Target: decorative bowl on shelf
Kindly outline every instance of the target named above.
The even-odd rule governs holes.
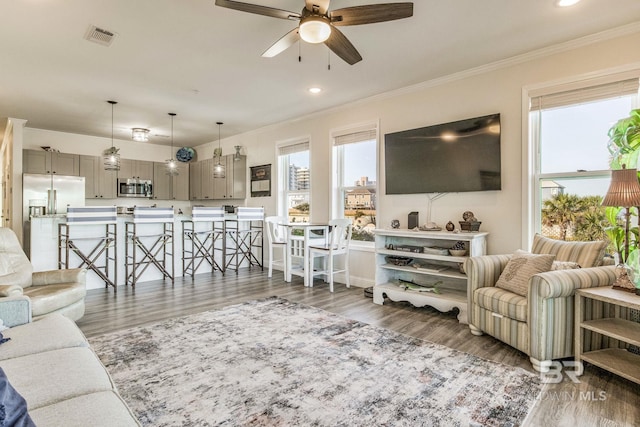
[[[389,255],[385,257],[385,258],[387,262],[398,266],[406,266],[413,262],[413,258],[406,257],[400,256]]]
[[[466,249],[449,249],[449,253],[453,256],[461,257],[466,255]]]
[[[470,232],[479,231],[480,225],[481,225],[481,221],[459,221],[461,231],[466,231]]]

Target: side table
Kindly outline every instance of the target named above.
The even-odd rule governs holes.
[[[640,310],[640,296],[607,287],[578,289],[575,294],[575,362],[585,361],[636,383],[640,385],[640,355],[628,351],[629,345],[640,346],[640,324],[623,318],[620,314],[627,309],[633,309]],[[591,331],[622,342],[620,346],[583,352],[585,331]],[[585,319],[587,300],[600,301],[611,304],[613,308],[601,318],[593,319]],[[609,316],[613,311],[613,317]]]

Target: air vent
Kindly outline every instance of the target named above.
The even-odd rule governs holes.
[[[88,29],[86,33],[84,38],[89,41],[105,46],[110,46],[116,34],[110,31],[91,25]]]

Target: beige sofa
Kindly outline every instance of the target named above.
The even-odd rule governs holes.
[[[11,384],[26,401],[29,415],[38,427],[56,426],[73,427],[114,427],[140,426],[139,422],[119,395],[108,373],[80,330],[72,320],[58,313],[54,313],[36,321],[22,324],[3,331],[4,337],[12,339],[0,345],[0,366]],[[0,318],[9,320],[15,324],[30,318],[30,300],[23,296],[0,299]]]
[[[7,228],[0,228],[0,298],[5,297],[24,295],[30,298],[34,319],[53,313],[60,313],[73,320],[78,320],[84,315],[85,307],[84,299],[86,294],[86,271],[82,269],[69,269],[40,272],[33,272],[33,268],[29,260],[24,253],[14,232]]]

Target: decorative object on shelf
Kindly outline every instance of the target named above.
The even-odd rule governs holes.
[[[462,216],[464,221],[459,221],[460,227],[462,231],[472,232],[479,231],[480,226],[481,222],[476,219],[472,211],[465,211]]]
[[[217,157],[217,162],[213,169],[213,178],[225,178],[225,166],[221,162],[222,153],[221,146],[221,127],[223,124],[223,122],[215,122],[218,126],[218,140],[219,146],[216,151],[214,148],[214,162]]]
[[[621,169],[611,171],[611,181],[610,186],[602,202],[602,206],[625,207],[624,251],[621,254],[623,258],[619,260],[620,264],[616,270],[617,275],[617,279],[613,285],[613,289],[618,289],[635,292],[635,287],[630,279],[625,265],[628,261],[630,248],[629,241],[630,212],[629,208],[633,206],[640,206],[640,184],[638,180],[636,168],[626,170],[626,165],[623,164]],[[629,266],[633,271],[638,270],[639,266]]]
[[[424,249],[420,246],[401,244],[403,245],[397,245],[395,246],[395,250],[406,252],[418,253],[422,253]]]
[[[239,161],[241,160],[241,156],[240,149],[241,151],[241,146],[237,145],[233,148],[235,148],[235,152],[234,157],[233,156],[234,161]]]
[[[408,214],[408,230],[417,229],[419,226],[418,211],[413,211]]]
[[[456,226],[452,223],[454,222],[449,221],[446,225],[446,230],[452,232],[450,231],[454,231],[455,227]]]
[[[171,118],[171,147],[170,154],[171,154],[170,158],[165,161],[165,175],[175,176],[179,174],[176,161],[173,157],[174,149],[173,139],[174,135],[174,118],[176,115],[176,113],[167,113]]]
[[[422,231],[440,231],[443,229],[434,222],[429,222],[424,225],[419,227],[419,230]]]
[[[132,138],[134,141],[141,142],[148,142],[149,140],[149,134],[150,130],[149,129],[141,128],[133,128],[132,131]]]
[[[391,221],[391,227],[394,229],[398,229],[400,226],[400,221],[396,219],[395,219]]]
[[[413,262],[413,258],[399,256],[391,255],[387,255],[385,258],[387,262],[398,266],[406,266],[412,263]]]
[[[110,171],[116,171],[120,170],[120,154],[118,153],[119,149],[114,147],[114,106],[118,102],[110,100],[106,101],[111,105],[111,147],[103,151],[103,165],[105,170]]]
[[[466,272],[464,267],[465,263],[459,263],[458,265],[460,273],[462,274],[466,274]]]
[[[460,256],[460,257],[465,255],[467,251],[465,245],[465,243],[461,241],[457,241],[449,250],[449,253],[453,256]]]
[[[432,292],[438,294],[442,293],[441,292],[438,287],[440,285],[444,282],[438,281],[431,285],[426,285],[418,284],[412,281],[407,281],[402,279],[398,279],[399,281],[399,287],[400,287],[406,290],[410,290],[420,292]]]
[[[438,255],[447,256],[448,254],[448,250],[447,248],[437,247],[432,247],[426,246],[424,247],[423,248],[423,253],[431,255]]]
[[[193,148],[189,147],[183,147],[176,151],[176,159],[181,162],[189,162],[194,159],[195,155],[195,152]]]

